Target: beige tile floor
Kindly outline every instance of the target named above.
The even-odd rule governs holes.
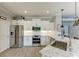
[[[0,57],[41,57],[41,54],[38,52],[44,47],[24,47],[22,48],[11,48],[7,50],[2,52],[1,54],[0,52]]]

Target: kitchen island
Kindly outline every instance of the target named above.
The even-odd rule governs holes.
[[[39,53],[41,53],[43,57],[70,57],[74,55],[70,52],[62,50],[58,48],[52,47],[51,45],[47,45],[46,47],[42,49]]]
[[[72,57],[72,56],[79,56],[79,52],[78,51],[79,50],[79,40],[76,40],[76,39],[71,39],[71,47],[69,46],[70,45],[70,39],[66,37],[64,37],[64,39],[61,38],[61,36],[58,36],[59,33],[55,31],[41,31],[39,33],[36,33],[32,31],[26,31],[24,32],[24,37],[28,36],[30,40],[31,39],[33,35],[41,35],[41,36],[45,36],[46,37],[46,36],[49,37],[48,39],[45,38],[45,40],[43,41],[44,44],[47,46],[42,49],[42,50],[39,51],[40,54],[42,54],[43,57]],[[67,50],[66,51],[62,50],[63,49],[57,48],[57,47],[51,46],[55,41],[60,41],[65,43],[67,43],[67,47],[66,46]],[[28,45],[28,46],[32,46],[32,41],[28,41],[31,42],[31,45]],[[47,44],[45,44],[46,40],[49,40],[47,41],[48,42]],[[24,40],[29,40],[25,38]],[[53,38],[50,40],[49,38]],[[71,48],[71,51],[70,51],[70,48]],[[26,41],[24,41],[26,43]],[[41,46],[43,46],[42,44]],[[24,45],[27,46],[27,45]],[[49,41],[49,42],[48,42]]]
[[[51,42],[50,44],[46,46],[46,47],[39,51],[39,53],[41,53],[43,57],[70,57],[74,55],[71,52],[69,52],[69,40],[67,38],[66,41],[64,39],[63,40],[56,40]],[[59,41],[60,43],[59,46],[54,44],[56,42],[57,45],[57,41]],[[63,45],[61,45],[61,42],[63,42],[64,44]],[[67,44],[67,46],[66,45],[64,46],[64,44]],[[65,50],[63,50],[64,48]],[[53,44],[54,44],[54,45]],[[63,46],[63,47],[62,47]],[[62,48],[61,47],[62,47]],[[65,48],[66,48],[66,49]]]
[[[42,54],[43,57],[73,57],[73,56],[76,56],[79,57],[79,40],[73,39],[71,38],[71,40],[68,38],[67,37],[64,37],[63,39],[59,36],[57,34],[59,33],[55,33],[55,34],[50,33],[51,35],[48,35],[55,39],[55,41],[53,41],[41,50],[39,51],[40,54]],[[56,41],[63,42],[63,43],[67,43],[67,47],[66,48],[67,48],[67,50],[63,50],[63,49],[61,49],[61,46],[65,46],[60,44],[59,45],[54,45],[59,43],[55,43]],[[59,48],[58,46],[60,46]],[[54,33],[54,32],[53,32]],[[71,43],[70,43],[71,42]]]

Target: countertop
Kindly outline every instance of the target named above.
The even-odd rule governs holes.
[[[60,49],[53,47],[50,45],[52,42],[41,50],[39,52],[43,55],[49,57],[64,57],[68,56],[66,57],[73,56],[79,56],[79,51],[78,53],[79,47],[79,40],[77,40],[71,39],[72,43],[71,45],[73,46],[71,46],[72,52],[66,51],[64,51]],[[65,37],[63,40],[59,35],[58,37],[59,32],[53,31],[42,31],[38,32],[28,31],[24,31],[24,36],[31,36],[36,34],[44,36],[49,36],[55,39],[55,40],[62,41],[68,43],[69,43],[69,38]]]
[[[71,39],[71,51],[65,51],[55,47],[52,47],[50,44],[45,47],[41,50],[39,52],[40,54],[41,52],[42,56],[47,57],[79,57],[79,40],[73,39]],[[53,43],[53,42],[52,41],[52,43]]]
[[[55,31],[37,31],[39,32],[31,31],[24,31],[24,36],[27,36],[38,35],[51,36],[55,37],[56,33],[59,33]]]
[[[54,38],[56,39],[54,40],[59,40],[65,42],[69,42],[69,38],[65,37],[66,38],[62,39],[61,36],[58,36],[59,32],[55,31],[40,31],[36,32],[32,31],[24,31],[24,36],[31,36],[35,35],[48,36]]]
[[[66,42],[67,44],[67,51],[62,50],[58,48],[51,46],[52,43],[55,43],[53,41],[48,45],[38,52],[42,54],[42,56],[47,57],[70,57],[74,55],[70,52],[69,51],[69,38],[65,37],[64,38],[63,40],[60,36],[59,36],[56,34],[53,35],[55,36],[49,35],[50,36],[56,40],[59,41]]]
[[[49,45],[48,45],[40,51],[38,52],[41,53],[43,57],[70,57],[74,55],[70,52],[66,51],[53,47]]]

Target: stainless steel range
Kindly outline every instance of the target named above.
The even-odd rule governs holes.
[[[32,38],[32,45],[35,46],[40,46],[41,42],[41,36],[39,35],[33,35]]]

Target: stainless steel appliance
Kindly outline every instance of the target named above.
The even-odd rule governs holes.
[[[33,35],[32,38],[32,45],[35,46],[40,46],[41,42],[41,38],[40,35]]]
[[[13,47],[11,48],[16,47],[23,47],[23,35],[24,31],[23,33],[24,30],[23,25],[11,25],[10,30],[10,47]]]

